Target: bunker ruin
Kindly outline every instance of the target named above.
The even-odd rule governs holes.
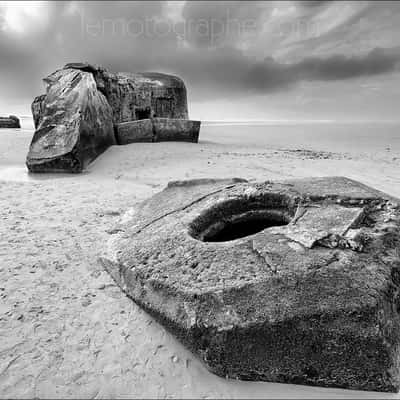
[[[146,73],[111,73],[101,67],[85,63],[71,63],[44,79],[47,86],[46,94],[36,97],[31,105],[36,130],[32,140],[27,159],[27,166],[30,172],[80,172],[95,158],[111,145],[141,142],[172,141],[187,141],[197,143],[201,122],[188,120],[188,113],[186,87],[180,78],[170,75],[152,72]]]
[[[107,249],[100,261],[122,290],[172,332],[204,361],[206,366],[217,375],[234,379],[267,381],[366,390],[396,392],[400,385],[400,212],[399,200],[362,184],[342,177],[302,179],[278,182],[249,183],[240,179],[225,180],[211,179],[171,182],[166,189],[144,202],[133,212],[129,211],[111,231]]]
[[[0,128],[21,128],[20,122],[19,118],[13,115],[8,116],[10,117],[0,117]]]

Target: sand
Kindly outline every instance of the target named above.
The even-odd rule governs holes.
[[[400,198],[400,144],[397,126],[367,127],[324,127],[311,125],[305,126],[203,126],[200,144],[180,143],[146,143],[112,147],[92,164],[86,173],[79,175],[28,175],[23,164],[32,133],[29,129],[20,131],[4,130],[0,134],[0,397],[99,398],[122,397],[193,398],[302,398],[375,398],[377,393],[266,383],[256,383],[225,380],[209,373],[197,359],[157,323],[125,296],[102,269],[97,259],[104,246],[107,231],[128,206],[133,206],[163,188],[169,180],[209,177],[242,177],[251,180],[281,179],[298,177],[342,175],[355,179]],[[399,398],[399,394],[379,394],[379,397]]]

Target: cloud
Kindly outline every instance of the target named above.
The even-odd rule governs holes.
[[[113,71],[140,71],[153,70],[180,75],[188,83],[190,99],[201,100],[237,96],[238,100],[260,93],[283,92],[292,90],[298,82],[345,80],[366,76],[377,77],[398,70],[400,38],[397,20],[400,13],[400,5],[386,3],[379,7],[349,2],[346,10],[339,12],[343,7],[335,2],[250,2],[244,1],[210,2],[188,1],[184,4],[160,1],[144,2],[62,1],[37,3],[35,13],[27,8],[14,8],[13,3],[0,3],[0,75],[2,86],[1,108],[12,99],[26,104],[28,108],[33,97],[43,91],[41,79],[67,62],[86,61],[101,64]],[[363,24],[355,23],[362,13]],[[11,20],[15,29],[9,29]]]
[[[385,49],[381,48],[376,48],[365,54],[354,56],[332,55],[328,57],[309,57],[295,63],[281,63],[270,57],[258,62],[252,62],[239,51],[232,48],[224,48],[213,52],[200,60],[200,56],[194,52],[187,54],[188,61],[183,65],[177,67],[183,75],[187,76],[188,80],[199,86],[202,82],[202,93],[216,88],[221,95],[225,95],[229,92],[235,92],[244,94],[283,91],[302,81],[323,81],[348,80],[368,76],[376,76],[381,74],[390,73],[399,69],[400,59],[400,48]]]
[[[48,12],[47,3],[40,1],[21,1],[17,2],[7,1],[2,1],[0,4],[3,10],[0,22],[0,30],[7,32],[11,32],[19,34],[29,33],[36,30],[44,29],[49,22],[48,17]]]
[[[262,29],[263,25],[270,17],[274,7],[273,3],[256,1],[220,1],[216,2],[202,1],[187,1],[182,10],[182,15],[187,27],[191,27],[186,38],[192,45],[199,47],[216,46],[214,45],[227,46],[232,46],[246,39],[247,34],[256,34]]]
[[[325,59],[319,59],[315,57],[306,59],[299,63],[292,66],[294,75],[298,75],[299,79],[310,80],[335,80],[356,78],[358,77],[375,75],[392,72],[397,69],[400,59],[400,48],[394,48],[390,49],[376,48],[366,54],[361,56],[354,56],[348,57],[341,55],[334,55]]]

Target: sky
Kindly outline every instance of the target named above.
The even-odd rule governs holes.
[[[0,1],[0,114],[30,115],[30,103],[35,96],[44,92],[43,78],[69,62],[86,61],[101,65],[113,72],[132,72],[155,71],[179,75],[187,84],[190,118],[206,120],[271,120],[400,121],[400,2],[336,1],[185,1],[88,1]]]

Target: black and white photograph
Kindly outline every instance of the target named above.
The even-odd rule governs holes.
[[[400,1],[320,1],[316,0],[252,1],[54,1],[0,1],[0,399],[400,399]]]

